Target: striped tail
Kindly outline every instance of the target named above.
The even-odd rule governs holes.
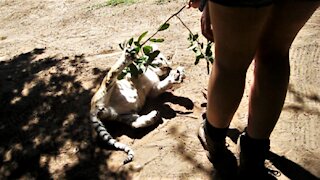
[[[90,116],[93,125],[95,129],[99,135],[107,144],[112,146],[127,153],[128,157],[124,160],[123,165],[132,161],[134,157],[134,153],[132,149],[128,146],[119,142],[110,135],[107,131],[105,127],[101,121],[100,121],[96,115],[91,115],[91,118]]]

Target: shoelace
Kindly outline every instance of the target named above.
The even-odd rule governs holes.
[[[269,174],[273,176],[278,177],[281,175],[280,171],[272,169],[266,168],[266,169],[268,173]]]

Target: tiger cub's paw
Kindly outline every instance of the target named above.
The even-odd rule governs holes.
[[[171,71],[169,75],[171,78],[171,82],[175,84],[178,83],[182,83],[183,81],[184,78],[185,80],[185,72],[183,67],[180,66],[176,69]]]

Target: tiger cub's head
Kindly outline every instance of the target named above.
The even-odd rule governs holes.
[[[173,64],[160,52],[158,56],[153,60],[151,68],[159,77],[166,77],[172,69],[170,66]],[[155,44],[150,45],[152,46],[153,51],[159,50],[158,46]]]

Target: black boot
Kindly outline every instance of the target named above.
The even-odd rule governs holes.
[[[235,157],[231,151],[227,148],[225,140],[228,128],[224,129],[216,128],[211,126],[206,119],[205,115],[203,115],[204,122],[202,124],[199,129],[198,137],[205,150],[207,151],[207,156],[210,161],[213,165],[217,173],[217,176],[222,179],[233,179],[236,177],[237,173],[237,162]]]
[[[254,139],[248,136],[247,133],[243,133],[240,137],[239,139],[238,146],[240,146],[240,161],[239,172],[238,172],[240,179],[251,179],[268,180],[272,180],[277,179],[274,175],[274,170],[267,169],[265,166],[265,161],[269,152],[270,146],[270,140],[268,139],[261,139],[263,140]]]

